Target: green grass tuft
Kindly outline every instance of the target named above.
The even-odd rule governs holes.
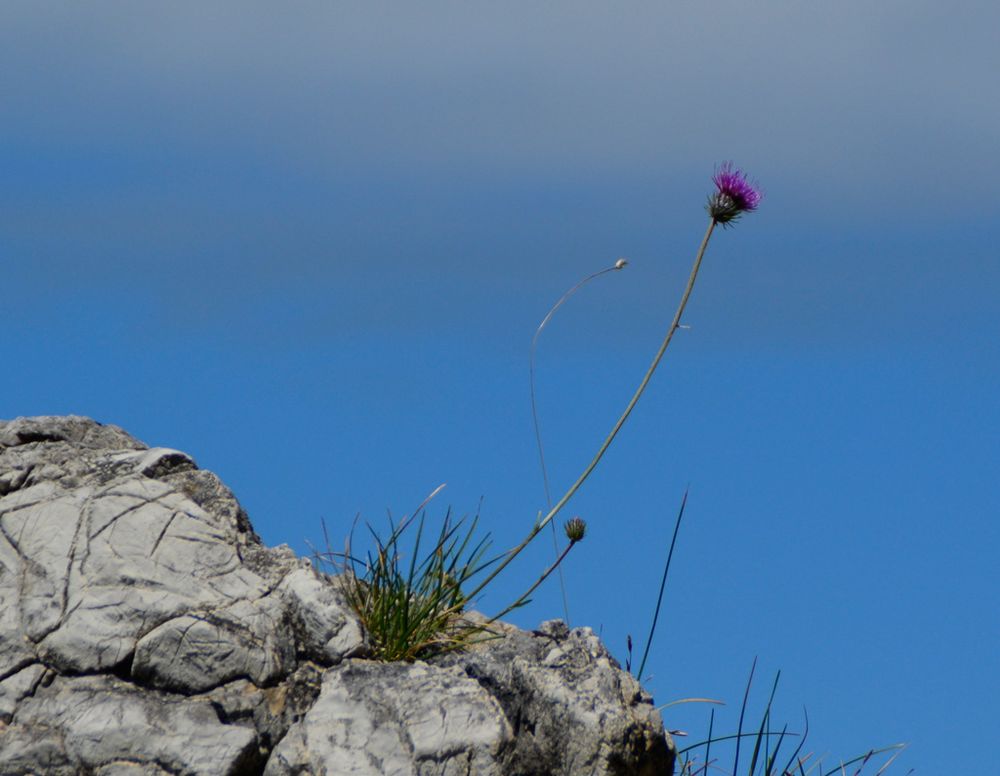
[[[469,581],[497,560],[485,560],[490,544],[488,533],[482,540],[474,541],[479,518],[452,520],[449,510],[435,539],[428,546],[425,542],[425,512],[421,510],[396,524],[389,518],[389,532],[384,539],[368,524],[372,547],[363,560],[352,554],[353,529],[343,553],[328,551],[313,553],[314,562],[321,566],[332,566],[350,605],[358,615],[369,636],[374,659],[385,661],[411,661],[463,648],[496,636],[487,622],[467,618],[466,611],[470,601],[463,591]],[[404,536],[412,525],[414,529],[412,546],[404,546]]]
[[[711,710],[707,738],[678,749],[677,776],[705,776],[709,773],[754,776],[869,776],[882,776],[905,748],[907,744],[896,744],[872,750],[846,761],[841,761],[833,768],[824,771],[824,758],[812,752],[803,753],[809,730],[808,715],[805,716],[805,725],[803,734],[789,732],[787,723],[779,730],[772,729],[772,708],[780,672],[776,676],[756,732],[744,732],[747,707],[756,661],[753,661],[735,734],[715,735],[715,709]],[[729,744],[735,752],[731,770],[726,770],[712,755],[713,745]],[[752,742],[753,746],[750,761],[745,771],[740,771],[740,749],[744,738]],[[797,744],[788,756],[780,756],[787,751],[797,739]],[[674,731],[675,736],[684,734]]]

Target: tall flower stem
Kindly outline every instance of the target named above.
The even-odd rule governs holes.
[[[628,418],[646,388],[664,355],[676,330],[680,327],[680,322],[697,278],[701,263],[717,221],[712,216],[699,248],[685,289],[671,324],[657,353],[634,394],[620,417],[594,457],[577,480],[543,518],[539,512],[539,518],[532,529],[521,543],[509,551],[504,559],[467,597],[470,601],[494,580],[556,516],[571,499],[591,474],[601,460]]]

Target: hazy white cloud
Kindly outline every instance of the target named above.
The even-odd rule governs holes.
[[[263,158],[332,175],[345,168],[378,170],[567,173],[699,168],[722,154],[787,177],[822,177],[834,190],[860,193],[919,184],[926,175],[937,183],[983,188],[983,164],[994,172],[1000,116],[994,81],[1000,62],[994,31],[1000,27],[1000,5],[984,3],[889,2],[793,3],[773,0],[759,3],[730,2],[489,4],[483,3],[302,3],[26,4],[0,11],[7,132],[99,147],[144,142],[251,151]]]
[[[780,282],[803,289],[804,310],[829,293],[814,280],[830,270],[787,257],[788,227],[826,219],[826,231],[798,240],[845,276],[896,290],[898,281],[878,258],[882,245],[834,254],[835,233],[877,224],[902,229],[938,216],[973,213],[996,194],[1000,109],[994,79],[1000,68],[1000,4],[886,0],[878,3],[690,2],[661,3],[184,3],[29,3],[0,5],[0,164],[0,247],[14,250],[23,288],[34,271],[37,287],[117,284],[133,293],[155,295],[193,321],[260,316],[276,293],[324,330],[441,319],[452,329],[493,302],[509,310],[533,272],[534,310],[585,267],[628,254],[639,272],[643,256],[672,257],[689,247],[666,223],[698,215],[712,164],[730,157],[759,177],[768,194],[760,220],[774,282],[756,270],[721,292],[742,299],[749,282],[766,294]],[[670,206],[690,202],[692,189],[699,199],[679,215]],[[436,294],[449,301],[431,308],[422,300]],[[287,324],[263,322],[281,338]]]

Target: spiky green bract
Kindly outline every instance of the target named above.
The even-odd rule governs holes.
[[[575,543],[583,540],[586,533],[586,522],[578,516],[576,516],[567,521],[564,525],[564,531],[568,540]]]

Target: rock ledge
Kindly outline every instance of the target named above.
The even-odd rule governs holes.
[[[674,748],[649,697],[618,665],[590,629],[569,630],[557,620],[529,633],[504,624],[505,637],[429,662],[381,664],[369,660],[365,634],[333,581],[286,548],[264,548],[235,497],[218,478],[178,450],[148,447],[117,427],[70,415],[0,421],[0,772],[6,775],[325,774],[441,776],[582,774],[659,776],[673,772]]]

